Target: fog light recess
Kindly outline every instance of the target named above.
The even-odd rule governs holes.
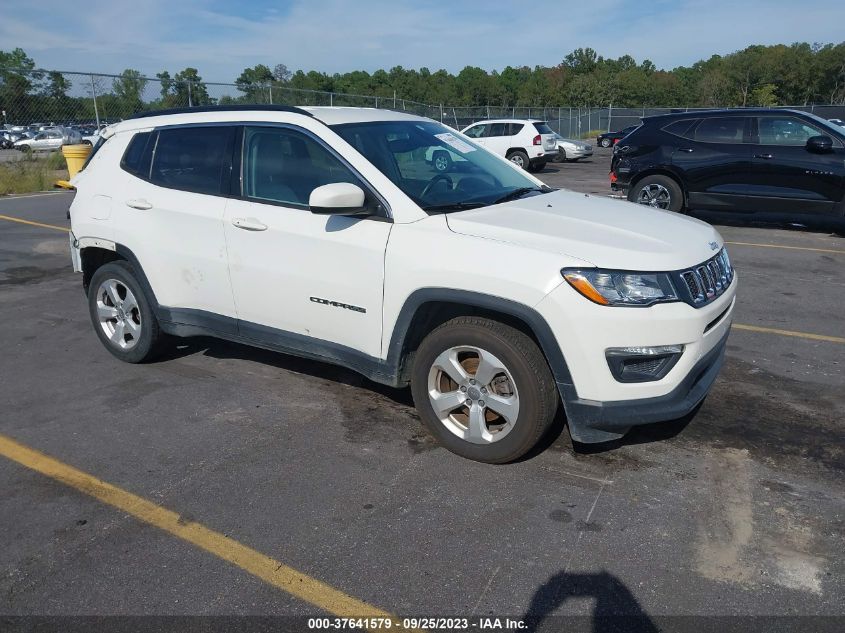
[[[606,359],[611,372],[617,381],[627,383],[656,381],[666,376],[684,352],[684,345],[667,345],[665,346],[643,347],[636,346],[606,349]]]

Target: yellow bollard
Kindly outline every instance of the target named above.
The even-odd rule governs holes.
[[[67,163],[69,175],[69,179],[72,179],[81,169],[92,150],[91,144],[77,144],[75,145],[63,145],[61,149]]]

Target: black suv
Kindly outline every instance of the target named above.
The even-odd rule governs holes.
[[[630,201],[675,211],[686,209],[767,214],[771,219],[788,221],[823,220],[838,225],[845,223],[845,131],[815,115],[791,110],[743,109],[689,112],[645,118],[643,124],[614,148],[610,177],[612,189],[625,192]]]

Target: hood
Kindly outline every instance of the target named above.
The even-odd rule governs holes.
[[[653,271],[670,271],[682,269],[700,263],[713,256],[723,244],[722,238],[713,227],[703,222],[678,214],[628,202],[567,191],[559,191],[478,209],[453,213],[446,215],[449,228],[456,233],[515,244],[525,247],[565,255],[587,261],[598,267],[626,270]]]

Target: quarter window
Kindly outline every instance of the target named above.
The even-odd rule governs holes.
[[[816,128],[799,119],[792,117],[760,117],[758,121],[759,143],[765,145],[804,146],[810,137],[825,134]]]
[[[120,164],[121,168],[131,174],[144,178],[149,177],[149,164],[150,152],[145,151],[152,135],[151,132],[135,133],[130,141],[125,151]]]
[[[693,119],[684,119],[666,125],[663,129],[665,132],[688,139],[693,138],[693,134],[691,133],[691,129],[698,120]]]
[[[336,157],[317,141],[306,135],[286,128],[256,127],[246,127],[244,145],[243,187],[245,197],[263,201],[269,201],[303,207],[308,205],[311,192],[316,188],[331,183],[345,182],[360,185],[354,174]]]
[[[746,119],[743,117],[724,117],[722,118],[710,118],[702,119],[695,131],[694,137],[696,141],[715,143],[734,144],[742,143],[744,138],[745,123]]]
[[[162,129],[159,134],[154,154],[150,179],[155,184],[165,187],[219,196],[223,191],[224,177],[228,177],[235,128],[228,126],[199,126]]]

